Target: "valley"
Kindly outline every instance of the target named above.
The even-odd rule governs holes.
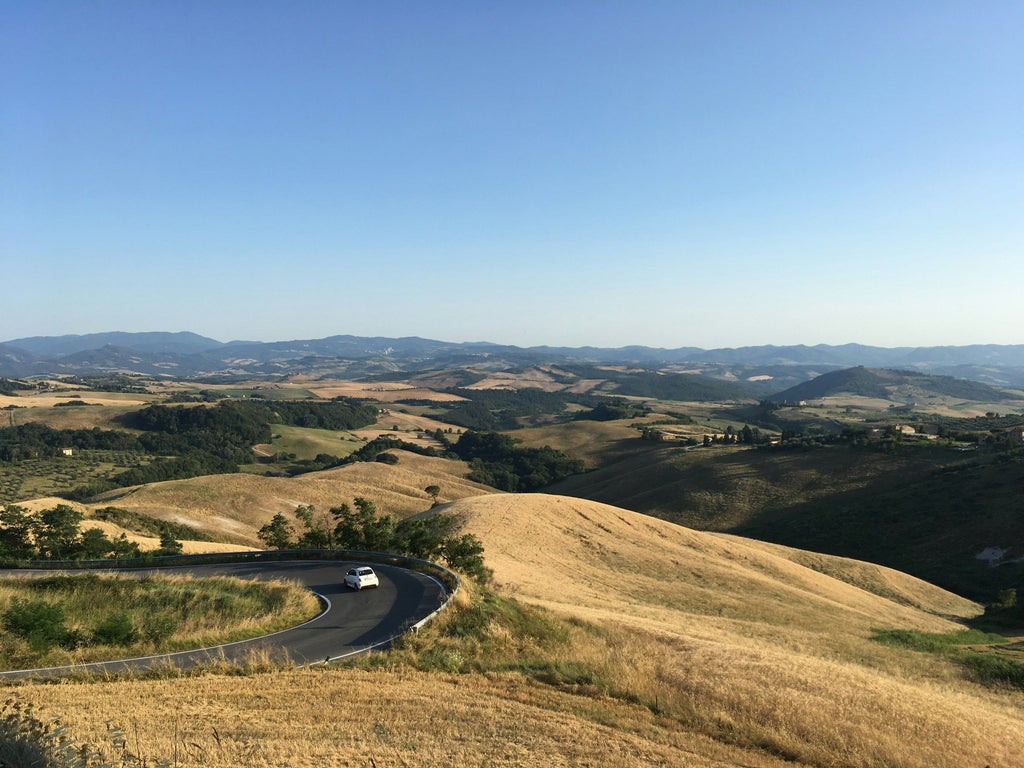
[[[339,504],[363,498],[397,522],[441,511],[482,544],[490,580],[472,581],[441,621],[392,650],[328,669],[265,669],[236,681],[213,670],[165,678],[70,682],[55,691],[27,683],[12,687],[15,697],[62,718],[77,738],[106,750],[105,722],[136,731],[139,753],[185,765],[444,764],[531,764],[540,759],[568,764],[1015,766],[1023,760],[1024,688],[1014,683],[1023,624],[1016,598],[1024,580],[1024,516],[1018,491],[1024,478],[1024,449],[1015,442],[1024,417],[1024,392],[926,374],[857,368],[795,383],[793,393],[728,389],[726,380],[675,370],[554,360],[538,364],[426,367],[361,378],[302,371],[270,378],[194,379],[121,372],[111,393],[80,376],[10,379],[0,398],[0,503],[35,514],[65,504],[112,539],[122,534],[145,551],[161,547],[160,525],[171,525],[184,552],[262,548],[261,529],[278,515],[300,530],[299,507],[321,516]],[[970,625],[995,629],[1012,642],[928,653],[878,642],[879,632],[954,633]],[[335,730],[299,701],[300,691],[375,714]],[[134,473],[159,471],[167,477],[133,484]],[[246,719],[258,699],[263,718]]]

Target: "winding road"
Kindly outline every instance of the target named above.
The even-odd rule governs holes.
[[[232,576],[241,578],[288,579],[301,583],[321,598],[325,610],[319,616],[299,626],[262,637],[208,648],[129,659],[49,668],[0,672],[0,678],[53,677],[66,675],[74,671],[110,672],[142,671],[150,667],[172,664],[181,668],[221,660],[242,661],[256,653],[265,653],[275,660],[287,659],[298,665],[330,662],[385,645],[404,631],[424,620],[441,607],[447,594],[441,583],[429,575],[388,565],[371,564],[381,580],[379,588],[354,591],[344,586],[344,575],[357,561],[294,560],[288,561],[189,565],[138,571],[133,573],[162,572],[188,573],[197,576]]]

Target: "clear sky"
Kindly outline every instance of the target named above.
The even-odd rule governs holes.
[[[1024,2],[755,0],[416,2],[137,0],[0,1],[0,338],[108,331],[192,331],[220,339],[280,340],[350,334],[561,345],[700,347],[857,342],[885,346],[1024,342]]]

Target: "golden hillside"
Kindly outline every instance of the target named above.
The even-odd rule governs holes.
[[[300,505],[312,505],[323,512],[359,496],[373,501],[381,512],[400,519],[428,510],[433,502],[424,489],[435,484],[441,489],[438,499],[445,501],[494,491],[465,479],[468,469],[465,463],[393,450],[401,459],[396,466],[375,462],[360,462],[325,471],[288,478],[268,477],[238,473],[169,481],[113,491],[102,495],[89,505],[75,505],[85,510],[113,506],[130,510],[158,519],[191,525],[223,541],[247,546],[262,546],[256,536],[257,530],[279,512],[289,515]]]
[[[750,621],[793,630],[827,631],[841,623],[844,634],[884,625],[939,631],[959,628],[944,616],[970,617],[982,611],[978,605],[907,575],[867,563],[813,554],[733,536],[695,531],[640,514],[588,500],[542,494],[496,494],[453,502],[443,508],[485,543],[487,564],[495,571],[495,580],[517,595],[549,607],[581,613],[633,618],[646,624],[679,627],[680,616],[705,628]]]
[[[872,628],[899,627],[941,631],[959,628],[949,617],[976,615],[980,607],[904,574],[867,564],[687,529],[596,502],[546,495],[487,494],[463,498],[444,507],[485,543],[487,563],[501,589],[574,621],[575,642],[551,650],[552,664],[581,664],[616,682],[608,693],[544,686],[513,673],[455,674],[417,672],[387,663],[375,670],[302,670],[237,679],[224,677],[19,687],[15,694],[61,717],[78,738],[103,743],[107,719],[131,728],[151,756],[167,758],[174,746],[170,722],[195,754],[180,757],[180,765],[412,765],[789,766],[1016,767],[1024,764],[1024,697],[1018,692],[995,692],[968,682],[944,658],[895,650],[868,640]]]

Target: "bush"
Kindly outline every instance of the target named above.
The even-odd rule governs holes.
[[[166,614],[151,614],[144,620],[141,632],[144,639],[158,646],[171,636],[177,628],[177,621],[173,616]]]
[[[10,607],[4,613],[2,619],[3,626],[9,632],[26,640],[31,648],[36,651],[46,651],[53,647],[66,644],[70,638],[65,623],[65,616],[62,606],[42,600],[26,600],[15,597]]]
[[[93,633],[94,639],[97,643],[114,646],[128,646],[138,641],[140,634],[127,614],[123,612],[118,612],[107,617],[96,626]]]
[[[965,667],[973,679],[983,684],[990,685],[1004,685],[1024,689],[1024,664],[1003,654],[971,652],[957,659],[958,663]]]

